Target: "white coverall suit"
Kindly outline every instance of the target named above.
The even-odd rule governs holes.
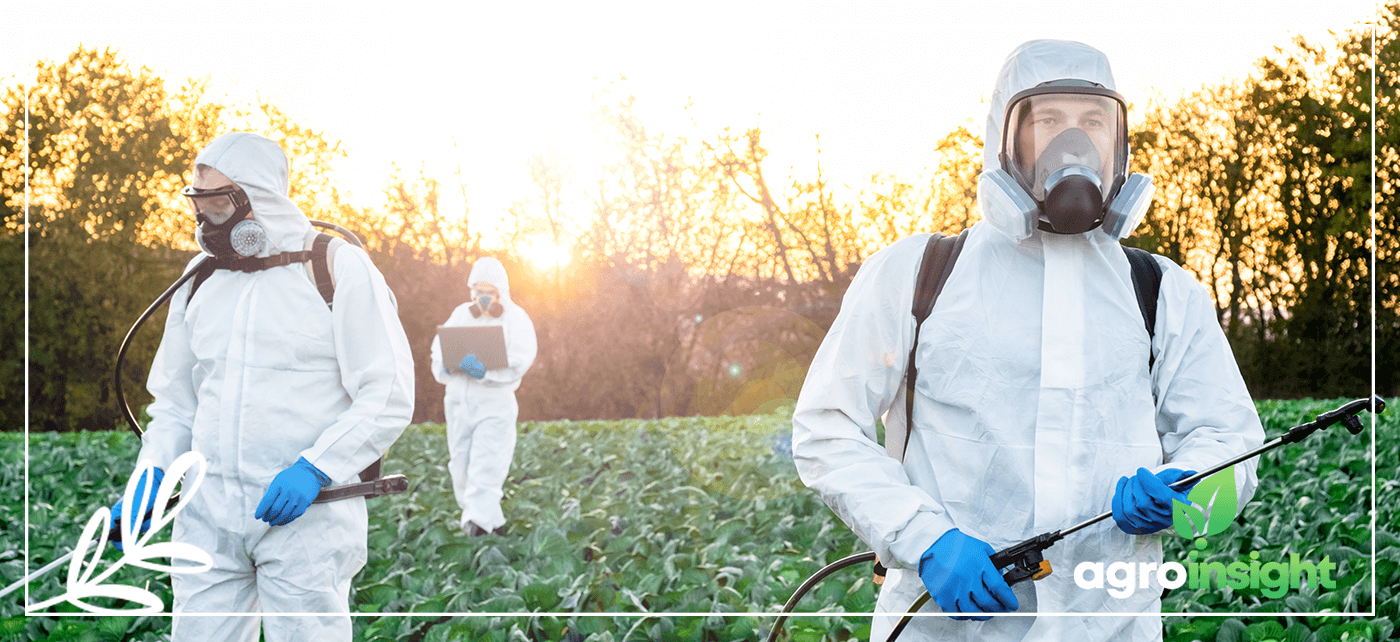
[[[449,374],[445,371],[440,341],[436,336],[431,346],[432,372],[437,381],[446,385],[444,401],[449,452],[449,466],[455,499],[462,510],[460,524],[465,531],[473,524],[484,531],[492,531],[506,523],[501,507],[504,483],[514,454],[518,408],[515,391],[537,355],[537,340],[533,324],[527,313],[510,300],[508,279],[504,267],[497,259],[487,257],[475,262],[467,283],[489,283],[497,288],[502,309],[499,318],[486,313],[473,317],[470,302],[458,306],[443,325],[451,327],[496,325],[503,327],[508,367],[487,370],[483,379],[474,379],[464,374]]]
[[[1039,534],[1064,528],[1110,510],[1117,480],[1141,467],[1201,470],[1262,444],[1263,429],[1204,288],[1173,262],[1157,257],[1164,270],[1151,346],[1135,296],[1130,267],[1117,240],[1098,229],[1072,236],[1043,232],[991,210],[982,195],[983,220],[974,225],[931,314],[921,326],[916,356],[915,422],[903,462],[891,458],[876,439],[876,420],[887,413],[888,431],[905,426],[904,372],[916,325],[910,310],[927,234],[913,235],[878,252],[862,265],[843,299],[841,310],[812,363],[794,415],[794,455],[799,474],[890,569],[875,612],[903,614],[925,588],[918,571],[922,554],[952,527],[999,550]],[[1074,568],[1082,561],[1162,563],[1161,534],[1130,536],[1106,519],[1057,543],[1043,553],[1056,571],[1044,580],[1014,585],[1020,613],[1147,613],[1139,617],[995,617],[983,622],[937,617],[915,618],[900,640],[1161,640],[1160,593],[1157,581],[1123,599],[1075,585]],[[1014,51],[1000,74],[986,133],[984,171],[1000,167],[997,155],[1005,101],[1018,91],[1053,79],[1082,78],[1113,88],[1107,61],[1098,51],[1077,43],[1034,41]],[[1257,479],[1254,460],[1237,465],[1239,507],[1251,498]],[[884,641],[900,617],[875,617],[871,640]],[[941,612],[931,599],[922,611]],[[1157,357],[1149,373],[1149,348]]]
[[[303,457],[338,485],[358,482],[358,473],[383,455],[411,420],[415,391],[412,359],[393,296],[363,250],[346,244],[334,256],[334,309],[328,308],[301,262],[248,273],[217,269],[190,298],[190,281],[174,294],[147,386],[154,398],[140,456],[165,470],[184,451],[200,451],[209,465],[204,483],[175,520],[173,538],[208,551],[215,565],[208,572],[173,575],[174,604],[173,641],[257,641],[260,617],[178,617],[179,613],[331,613],[330,617],[261,617],[268,642],[352,639],[347,597],[352,580],[366,561],[367,513],[363,497],[310,506],[300,518],[279,527],[254,518],[255,510],[276,475]],[[306,216],[287,198],[289,165],[277,143],[253,134],[231,133],[214,140],[195,160],[218,170],[247,192],[255,218],[268,231],[268,242],[258,256],[303,250],[311,228]]]

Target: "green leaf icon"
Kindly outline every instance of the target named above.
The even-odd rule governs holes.
[[[1173,498],[1173,525],[1177,533],[1187,538],[1194,538],[1204,534],[1206,523],[1206,516],[1204,511],[1190,504],[1185,504]]]
[[[1237,497],[1233,467],[1228,467],[1198,482],[1188,495],[1189,505],[1173,499],[1173,525],[1178,534],[1188,538],[1203,537],[1217,534],[1224,531],[1235,517],[1237,506]]]

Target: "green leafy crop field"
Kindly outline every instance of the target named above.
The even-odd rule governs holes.
[[[772,415],[598,422],[524,423],[506,491],[507,534],[468,538],[457,528],[441,425],[412,425],[387,456],[384,470],[409,476],[409,493],[370,501],[370,560],[355,583],[356,640],[759,640],[773,619],[742,614],[778,611],[800,582],[830,561],[867,550],[797,478],[790,459],[790,415],[781,411]],[[1335,588],[1306,587],[1272,599],[1257,588],[1178,588],[1164,598],[1164,612],[1250,614],[1166,618],[1166,641],[1384,640],[1395,634],[1400,563],[1397,464],[1400,460],[1400,415],[1391,410],[1378,422],[1376,498],[1371,495],[1370,431],[1354,438],[1339,427],[1264,457],[1256,499],[1200,557],[1202,562],[1289,557],[1337,563]],[[28,536],[31,570],[70,549],[93,510],[116,499],[135,461],[136,439],[128,433],[36,434],[30,438]],[[838,572],[821,583],[797,608],[819,614],[789,620],[786,639],[807,641],[865,639],[876,594],[866,565]],[[169,632],[168,618],[22,617],[22,591],[0,600],[0,640],[162,640]],[[0,554],[0,585],[24,575],[24,451],[19,435],[5,433],[0,459],[0,534],[8,546]],[[1258,407],[1271,437],[1344,400],[1262,401]],[[148,588],[170,604],[169,578],[141,569],[123,569],[113,580]],[[29,586],[33,602],[63,593],[66,567]],[[1165,559],[1185,559],[1192,542],[1170,536]],[[1369,616],[1298,616],[1286,614],[1371,612],[1373,580],[1378,586],[1376,613]],[[1373,541],[1369,520],[1375,507],[1378,533]]]

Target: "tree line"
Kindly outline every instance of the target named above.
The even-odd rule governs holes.
[[[80,48],[63,61],[40,61],[33,88],[5,87],[0,125],[0,267],[5,339],[0,345],[0,407],[7,431],[23,427],[26,373],[31,430],[82,430],[122,428],[112,385],[115,353],[130,324],[193,256],[193,221],[178,193],[198,148],[224,130],[256,130],[282,143],[292,161],[292,198],[312,217],[345,225],[359,235],[395,293],[418,368],[415,421],[442,421],[442,388],[427,372],[433,330],[470,294],[466,279],[473,261],[490,254],[507,264],[513,298],[533,316],[540,354],[519,392],[522,420],[642,417],[755,412],[794,400],[817,345],[839,309],[841,296],[865,257],[905,235],[927,231],[958,232],[980,218],[975,202],[982,141],[962,127],[937,142],[935,162],[918,177],[872,176],[850,194],[839,192],[822,173],[818,150],[815,180],[771,181],[761,129],[725,130],[697,141],[649,130],[632,109],[633,99],[604,88],[595,97],[594,125],[606,144],[598,182],[585,188],[587,212],[569,211],[570,173],[554,155],[542,151],[526,164],[533,188],[510,208],[503,239],[484,239],[476,212],[443,209],[444,184],[435,176],[397,171],[387,178],[381,205],[352,205],[342,198],[331,167],[346,152],[323,133],[296,122],[273,104],[229,106],[210,99],[200,80],[176,86],[121,60],[115,52]],[[1359,396],[1369,389],[1372,347],[1380,393],[1400,394],[1398,225],[1390,207],[1400,166],[1394,110],[1400,59],[1395,30],[1398,3],[1383,6],[1372,58],[1370,32],[1348,32],[1326,47],[1299,40],[1258,62],[1251,75],[1143,106],[1132,141],[1134,169],[1152,174],[1159,192],[1143,226],[1128,243],[1168,256],[1206,283],[1251,391],[1258,397]],[[142,384],[159,338],[163,312],[134,338],[123,377],[134,407],[149,402]],[[527,238],[571,239],[571,260],[562,267],[539,269],[517,250]],[[1376,194],[1376,245],[1371,242],[1371,190]],[[26,178],[29,185],[28,254],[24,213]]]

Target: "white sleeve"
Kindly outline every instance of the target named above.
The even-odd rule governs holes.
[[[1166,463],[1159,468],[1176,468],[1203,471],[1228,458],[1259,447],[1265,438],[1254,404],[1242,378],[1230,347],[1215,315],[1215,309],[1204,287],[1170,260],[1158,259],[1164,268],[1155,327],[1153,389],[1157,397],[1156,421]],[[1257,457],[1235,465],[1238,505],[1241,510],[1252,497],[1257,484]]]
[[[876,419],[886,413],[903,415],[903,408],[890,409],[899,399],[915,325],[911,310],[917,270],[928,235],[911,236],[873,255],[860,269],[843,299],[840,312],[813,359],[798,400],[793,420],[793,447],[795,464],[804,483],[818,492],[830,508],[891,567],[917,569],[921,554],[953,525],[928,493],[912,484],[900,462],[888,456],[877,439]]]
[[[435,335],[431,343],[430,354],[431,352],[431,372],[435,380],[440,383],[446,385],[451,376],[444,370],[444,366],[440,342],[440,338]]]
[[[507,367],[487,371],[483,381],[491,384],[508,385],[520,380],[532,365],[537,355],[537,338],[532,321],[524,310],[516,306],[512,305],[506,316],[503,326],[507,351]]]
[[[342,385],[351,399],[351,404],[302,456],[333,479],[349,479],[383,455],[411,421],[414,403],[414,367],[409,345],[390,292],[382,276],[359,247],[342,247],[337,253],[332,319],[337,357]]]

